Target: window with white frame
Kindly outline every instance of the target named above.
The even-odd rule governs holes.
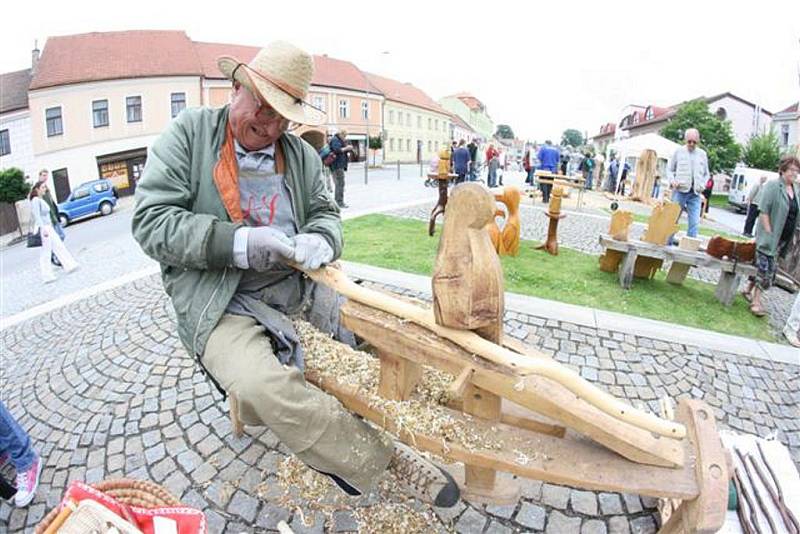
[[[171,93],[171,117],[173,118],[177,116],[182,110],[186,108],[186,96],[184,92],[178,92],[176,93]]]
[[[339,117],[345,119],[349,118],[349,100],[343,99],[339,99]]]
[[[0,156],[4,156],[10,154],[11,152],[9,132],[8,128],[3,130],[0,130]]]
[[[394,138],[390,138],[389,141],[389,149],[390,151],[394,151]]]
[[[108,102],[107,98],[102,100],[96,100],[92,102],[92,108],[93,124],[94,128],[109,126]]]
[[[142,122],[142,105],[141,96],[132,96],[126,98],[126,105],[127,123]]]
[[[428,152],[432,152],[432,141],[429,140],[427,143],[427,148]]]
[[[435,119],[435,127],[434,129],[438,131],[439,127],[439,120],[437,119]]]
[[[394,110],[390,110],[389,113],[388,120],[389,124],[394,124]]]
[[[411,152],[411,139],[406,139],[406,150],[407,152]],[[410,115],[409,116],[410,118]]]
[[[431,130],[433,122],[432,123],[432,118],[429,117],[428,120],[428,129]]]
[[[369,119],[369,105],[368,101],[364,100],[361,103],[361,117],[364,121]]]
[[[412,122],[411,115],[412,114],[408,113],[406,115],[406,126],[412,126]]]
[[[435,143],[435,150],[438,154],[439,148],[439,143],[437,140]]]
[[[782,125],[781,126],[781,146],[783,147],[787,147],[789,143],[789,132],[790,128],[788,124],[784,124]]]
[[[422,117],[418,115],[417,118],[417,129],[422,128]]]
[[[45,110],[47,136],[49,137],[61,135],[63,134],[63,126],[61,108],[60,106],[57,107],[49,108]]]
[[[315,95],[313,98],[313,105],[320,110],[325,111],[325,99],[323,96],[319,95]]]

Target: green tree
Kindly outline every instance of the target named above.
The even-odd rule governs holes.
[[[495,136],[502,139],[514,139],[515,137],[514,133],[512,129],[509,125],[503,124],[498,124],[496,131]]]
[[[748,167],[766,170],[774,170],[778,167],[781,155],[780,144],[778,137],[771,128],[768,133],[752,136],[744,148],[743,153],[743,160]]]
[[[578,147],[584,144],[584,140],[583,136],[581,132],[575,129],[568,129],[563,132],[561,139],[561,146],[567,146]]]
[[[383,141],[381,136],[370,136],[368,142],[368,147],[372,150],[373,160],[373,166],[377,165],[376,164],[376,151],[383,148]]]
[[[0,170],[0,202],[5,202],[12,203],[24,199],[30,191],[30,185],[25,181],[23,171],[14,167]]]
[[[707,151],[710,173],[731,172],[740,159],[741,147],[734,139],[730,122],[726,120],[721,120],[714,114],[709,111],[707,103],[702,98],[684,104],[679,108],[668,124],[661,129],[660,134],[665,137],[683,145],[683,136],[685,131],[690,128],[696,128],[700,133],[700,147]]]

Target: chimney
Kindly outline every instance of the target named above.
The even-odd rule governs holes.
[[[35,41],[34,48],[32,51],[31,64],[32,74],[35,73],[38,63],[40,56],[40,51],[38,48],[38,41]]]

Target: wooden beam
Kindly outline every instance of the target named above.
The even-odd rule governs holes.
[[[323,381],[312,371],[306,370],[306,379],[338,398],[345,407],[393,433],[404,442],[447,459],[548,482],[599,491],[623,492],[658,497],[693,499],[699,495],[692,464],[679,468],[667,468],[633,463],[610,451],[577,436],[561,439],[475,418],[465,419],[465,414],[449,411],[450,416],[469,425],[475,432],[494,436],[500,442],[500,448],[466,448],[454,442],[447,442],[440,438],[399,429],[390,416],[372,405],[359,393],[358,388],[329,379]],[[688,441],[684,440],[681,446],[688,447]]]
[[[381,349],[378,355],[380,359],[380,375],[378,391],[382,397],[391,400],[407,400],[411,394],[422,375],[422,366],[412,361],[405,358],[395,356]]]
[[[674,466],[683,464],[684,456],[679,440],[654,436],[649,432],[623,422],[594,407],[554,381],[536,375],[521,377],[500,366],[479,358],[455,344],[418,325],[405,323],[398,317],[349,300],[341,309],[343,325],[365,339],[377,348],[386,347],[418,363],[435,367],[456,376],[462,372],[465,364],[475,368],[471,380],[480,387],[530,410],[543,415],[591,438],[633,461],[657,465]]]
[[[593,405],[608,415],[637,427],[667,437],[684,438],[686,430],[683,425],[661,419],[655,415],[635,408],[596,387],[565,366],[552,360],[528,358],[506,349],[471,332],[441,326],[436,323],[430,310],[419,307],[374,290],[356,284],[338,269],[327,267],[305,273],[317,282],[327,285],[349,299],[374,307],[429,329],[438,336],[450,340],[483,359],[500,365],[520,376],[534,374],[554,380],[569,390],[575,395]]]
[[[673,284],[682,284],[685,280],[692,265],[675,261],[674,260],[666,277],[666,281]],[[679,248],[683,250],[698,251],[701,244],[701,239],[692,238],[687,236],[682,238],[680,241]]]
[[[633,281],[635,268],[637,257],[637,250],[634,248],[629,248],[623,259],[623,260],[619,267],[619,273],[618,273],[620,285],[625,289],[630,289]]]
[[[462,408],[464,412],[492,423],[499,422],[501,417],[501,397],[472,384],[468,383],[465,389]],[[493,490],[495,486],[496,472],[494,468],[478,466],[473,465],[469,462],[465,462],[465,482],[466,486],[483,490]]]
[[[730,306],[733,302],[737,294],[740,280],[740,275],[737,273],[723,272],[720,273],[720,277],[715,289],[715,296],[725,307]]]

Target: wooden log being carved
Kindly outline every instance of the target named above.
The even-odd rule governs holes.
[[[483,337],[499,344],[502,334],[501,318],[504,308],[504,293],[501,265],[487,233],[484,229],[494,216],[496,208],[493,196],[482,185],[467,183],[455,187],[452,193],[447,218],[441,237],[432,280],[434,300],[434,313],[437,324],[461,330],[475,330]]]

